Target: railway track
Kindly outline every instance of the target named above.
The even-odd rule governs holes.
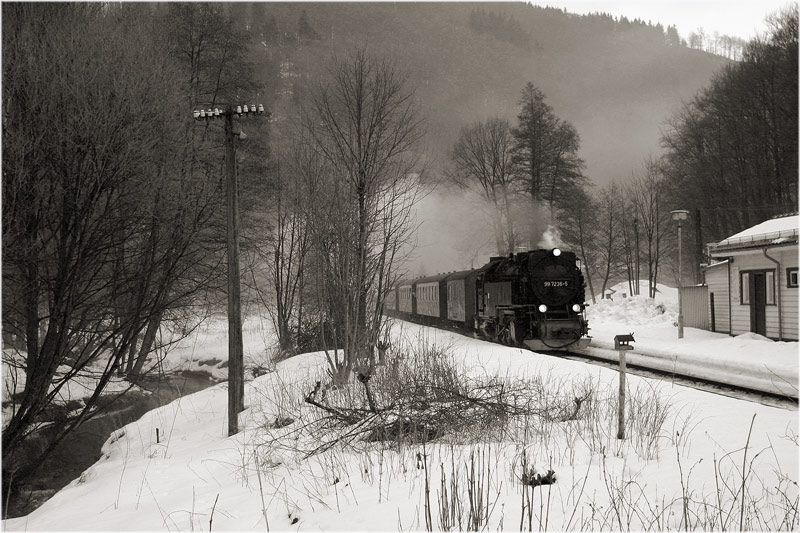
[[[628,373],[640,376],[669,382],[703,391],[758,403],[765,405],[787,409],[798,409],[798,399],[781,394],[768,392],[721,382],[648,367],[638,364],[626,362],[626,369]],[[546,355],[617,369],[619,365],[618,361],[610,359],[617,356],[616,351],[599,348],[592,348],[593,352],[601,351],[609,353],[609,358],[595,356],[584,352],[565,351],[559,352],[547,352]]]
[[[798,410],[798,398],[776,392],[771,392],[753,387],[746,387],[696,376],[687,375],[670,369],[670,365],[665,365],[662,357],[662,365],[669,369],[655,368],[637,362],[643,355],[629,351],[625,367],[629,373],[644,377],[666,381],[703,391],[758,403],[769,406]],[[582,351],[535,351],[543,354],[616,369],[619,365],[617,351],[592,346]],[[396,319],[456,333],[488,342],[494,341],[458,327],[450,327],[428,321],[408,320],[403,317],[393,317]],[[531,350],[525,346],[515,346],[522,349]]]

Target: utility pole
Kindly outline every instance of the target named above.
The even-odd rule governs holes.
[[[229,436],[238,432],[238,413],[244,410],[244,392],[243,341],[241,311],[239,253],[238,180],[236,174],[236,168],[233,123],[233,110],[231,106],[224,112],[226,193],[227,219],[227,304],[229,329],[228,333],[229,373],[228,385],[229,389],[228,407],[229,427]]]
[[[225,175],[226,185],[227,233],[226,239],[227,251],[228,350],[228,436],[238,433],[238,414],[244,410],[244,374],[239,255],[239,228],[238,183],[235,156],[235,135],[244,138],[241,131],[234,132],[234,119],[253,114],[264,115],[264,108],[261,104],[257,107],[253,105],[235,106],[229,105],[224,111],[217,108],[193,112],[194,119],[201,120],[224,118]]]

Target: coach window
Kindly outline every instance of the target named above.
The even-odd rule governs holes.
[[[787,288],[798,288],[798,267],[792,267],[787,269]]]

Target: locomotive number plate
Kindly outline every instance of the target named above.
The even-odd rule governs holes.
[[[543,280],[543,287],[547,288],[562,287],[569,287],[569,280]]]

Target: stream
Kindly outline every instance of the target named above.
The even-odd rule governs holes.
[[[83,424],[76,430],[65,438],[45,460],[33,478],[13,488],[3,505],[3,519],[28,515],[40,506],[62,488],[81,475],[83,471],[100,459],[102,446],[112,433],[125,425],[138,419],[148,411],[169,403],[180,397],[194,393],[216,384],[205,375],[185,374],[163,376],[160,380],[150,380],[143,384],[152,394],[130,391],[117,400],[111,408]]]

